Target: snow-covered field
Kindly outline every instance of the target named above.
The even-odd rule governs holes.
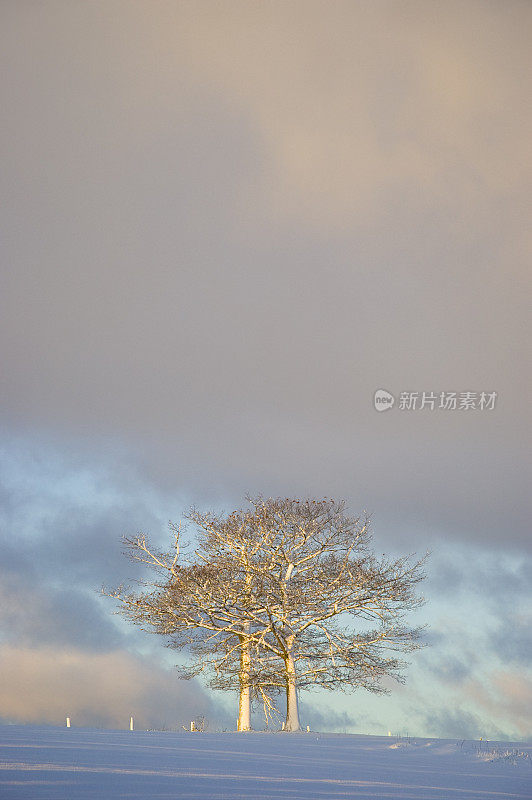
[[[325,734],[211,733],[130,732],[20,726],[0,726],[0,799],[5,800],[69,800],[134,798],[139,800],[212,799],[330,800],[395,798],[402,800],[479,800],[530,799],[532,795],[532,745],[500,743]]]

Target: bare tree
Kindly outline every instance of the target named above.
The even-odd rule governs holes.
[[[149,546],[144,535],[125,539],[128,556],[134,561],[144,563],[161,576],[161,580],[143,583],[147,590],[134,592],[121,587],[105,593],[119,602],[119,613],[145,630],[164,635],[170,647],[187,650],[193,660],[179,669],[180,676],[187,679],[203,673],[213,688],[239,689],[239,706],[237,730],[243,731],[251,729],[251,699],[253,695],[262,701],[266,717],[276,710],[271,697],[273,682],[257,673],[251,660],[251,577],[244,558],[239,562],[207,559],[198,551],[193,560],[184,561],[180,552],[180,528],[170,523],[174,544],[169,552],[160,552]]]
[[[245,561],[251,601],[244,613],[249,626],[248,648],[252,651],[257,673],[268,674],[267,664],[274,656],[282,662],[282,678],[286,692],[286,731],[299,730],[298,689],[315,686],[345,690],[363,687],[374,692],[384,692],[381,681],[385,675],[401,680],[402,663],[394,653],[412,650],[419,646],[420,628],[407,628],[403,621],[406,614],[423,603],[414,593],[423,576],[423,560],[376,558],[369,549],[371,540],[368,519],[346,516],[344,502],[326,501],[248,498],[253,509],[234,513],[225,519],[195,512],[188,516],[202,531],[198,553],[202,559],[229,564]],[[279,670],[274,669],[275,685],[279,682]]]
[[[273,708],[272,695],[281,690],[286,693],[285,731],[299,731],[298,690],[313,687],[348,690],[358,687],[382,693],[382,677],[391,676],[402,681],[399,653],[418,648],[420,629],[405,626],[404,616],[423,602],[414,593],[423,576],[423,560],[376,558],[371,551],[368,519],[347,517],[343,503],[330,501],[248,498],[251,508],[223,516],[192,510],[186,518],[197,527],[198,545],[191,560],[179,565],[179,530],[174,526],[174,548],[168,555],[152,551],[142,536],[128,541],[131,556],[161,572],[163,579],[143,593],[114,592],[123,613],[135,623],[167,636],[172,647],[188,647],[194,661],[181,672],[185,677],[207,672],[213,687],[239,689],[238,731],[250,729],[251,695],[262,698],[266,713]]]

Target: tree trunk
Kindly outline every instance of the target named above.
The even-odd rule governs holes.
[[[245,634],[240,637],[240,673],[239,677],[240,683],[239,708],[237,727],[237,731],[247,731],[251,730],[251,698],[250,675],[250,669],[251,661],[249,639]],[[247,634],[246,628],[249,628],[249,623],[245,623],[244,628]]]
[[[284,730],[292,732],[301,730],[299,719],[297,691],[297,680],[295,664],[291,648],[293,642],[289,642],[285,658],[286,686],[286,707],[287,709]]]

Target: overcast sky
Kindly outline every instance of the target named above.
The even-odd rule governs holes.
[[[96,590],[135,577],[121,554],[121,536],[142,530],[164,543],[168,518],[177,521],[190,505],[232,511],[250,494],[345,498],[352,513],[371,512],[377,552],[432,552],[421,620],[428,623],[430,646],[415,657],[406,683],[387,698],[302,696],[304,724],[376,734],[393,729],[438,736],[532,737],[530,471],[530,290],[532,155],[532,6],[526,2],[323,2],[180,2],[176,0],[4,0],[0,9],[0,58],[2,175],[0,333],[2,444],[1,450],[0,719],[60,723],[67,714],[80,723],[123,727],[134,712],[144,725],[175,725],[203,712],[219,725],[234,725],[232,699],[177,680],[170,669],[176,658],[159,641],[120,624]],[[391,391],[396,404],[384,413],[373,408],[376,389]],[[441,393],[457,392],[457,409],[439,407]],[[419,393],[416,408],[402,408],[411,393]],[[460,408],[467,391],[477,408]],[[482,391],[496,402],[480,409]],[[424,392],[436,400],[419,409]]]

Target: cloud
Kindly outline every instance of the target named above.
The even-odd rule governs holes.
[[[78,451],[75,455],[67,448],[54,447],[34,441],[7,438],[0,454],[0,476],[4,489],[5,500],[0,510],[2,522],[2,571],[16,575],[25,575],[29,582],[42,584],[51,580],[87,590],[98,590],[102,584],[121,580],[123,537],[144,530],[158,536],[166,524],[158,515],[158,498],[150,493],[150,489],[132,473],[125,458],[107,458],[104,453],[89,459]]]
[[[303,4],[246,7],[241,3],[229,3],[224,8],[183,6],[164,31],[159,20],[152,19],[150,27],[166,54],[172,54],[178,27],[183,31],[183,60],[194,69],[195,78],[250,109],[267,148],[261,192],[276,209],[279,222],[306,220],[330,230],[362,225],[405,198],[419,209],[442,201],[451,213],[454,205],[456,223],[493,192],[523,187],[523,177],[513,158],[509,167],[503,157],[507,146],[524,157],[527,139],[520,122],[530,123],[529,111],[521,108],[515,86],[516,77],[529,81],[527,43],[515,15],[511,18],[500,9],[474,3],[429,10],[423,3],[361,6],[341,2],[330,8],[319,2]],[[519,10],[529,19],[529,11]]]
[[[517,721],[517,725],[524,738],[529,738],[532,732],[531,720],[532,716],[532,676],[505,670],[495,674],[493,684],[497,692],[499,705],[503,708],[508,716]]]
[[[522,666],[528,668],[532,660],[532,615],[516,608],[500,615],[495,625],[487,634],[487,646],[492,652],[496,652],[503,661],[509,664]]]
[[[103,727],[126,728],[132,715],[138,728],[178,727],[199,715],[204,715],[216,723],[223,714],[195,681],[178,681],[172,671],[164,669],[150,660],[132,656],[120,651],[102,654],[85,652],[69,648],[24,648],[4,644],[0,646],[0,663],[2,671],[2,682],[0,688],[0,717],[9,722],[36,722],[59,725],[65,723],[66,716],[70,716],[73,725]]]
[[[523,664],[518,669],[510,668],[503,658],[498,662],[489,651],[479,650],[477,661],[470,661],[467,653],[451,655],[457,644],[449,642],[445,651],[433,654],[433,661],[420,658],[401,699],[403,711],[412,725],[422,729],[423,735],[450,738],[478,738],[528,740],[532,734],[530,723],[530,708],[532,701],[532,677]]]
[[[8,182],[6,257],[11,268],[4,289],[3,327],[6,423],[20,431],[51,431],[74,451],[83,435],[98,448],[131,447],[135,459],[158,484],[240,497],[246,491],[340,494],[381,514],[387,530],[398,515],[413,539],[429,526],[494,542],[505,518],[515,543],[525,545],[522,475],[526,458],[519,432],[525,401],[512,387],[519,384],[522,269],[513,249],[520,232],[528,105],[519,101],[528,55],[524,21],[490,5],[427,12],[424,5],[402,7],[305,4],[304,14],[297,6],[162,4],[156,9],[119,2],[113,10],[61,3],[6,11],[4,84],[9,125],[3,130]],[[372,391],[384,381],[392,389],[498,389],[503,406],[492,417],[376,415],[371,406]]]
[[[123,535],[134,535],[142,530],[149,531],[157,542],[165,527],[153,511],[157,504],[128,472],[126,465],[115,476],[110,466],[101,459],[89,467],[47,448],[24,448],[19,442],[5,447],[0,455],[0,471],[5,499],[0,510],[2,520],[0,542],[2,556],[0,568],[0,638],[5,642],[32,647],[47,645],[102,652],[133,646],[144,638],[136,630],[114,622],[112,601],[100,597],[101,586],[113,587],[144,576],[143,569],[133,569],[124,556]]]
[[[504,649],[503,627],[513,619],[507,605],[526,590],[525,552],[530,553],[527,429],[531,389],[526,377],[529,264],[530,110],[529,5],[466,3],[292,3],[69,3],[60,1],[44,4],[3,4],[0,31],[0,90],[6,123],[0,131],[6,192],[1,233],[6,267],[0,297],[0,357],[2,365],[2,571],[12,598],[3,610],[4,637],[30,645],[108,652],[115,632],[91,593],[128,577],[119,538],[143,530],[164,541],[164,525],[191,504],[231,511],[246,494],[345,497],[353,513],[373,512],[376,545],[387,551],[432,550],[439,555],[427,586],[437,603],[478,599],[488,617],[478,648]],[[372,396],[378,386],[393,391],[498,391],[493,412],[373,411]],[[448,652],[437,680],[465,679],[461,658]],[[524,659],[527,646],[520,632],[506,635],[510,658]]]
[[[354,730],[359,730],[371,723],[365,714],[352,714],[346,711],[342,712],[337,711],[329,707],[325,710],[320,710],[315,704],[311,704],[308,700],[302,702],[301,706],[300,715],[305,725],[309,725],[312,730],[321,731],[351,732]]]
[[[474,701],[477,706],[484,711],[485,719],[498,720],[501,726],[511,721],[511,726],[520,738],[529,739],[532,733],[531,723],[532,701],[532,676],[507,669],[502,669],[491,672],[483,682],[473,680],[466,686],[465,697]]]
[[[110,615],[111,608],[105,609],[98,603],[94,593],[88,593],[79,588],[63,586],[59,588],[47,586],[45,581],[32,588],[31,582],[21,577],[15,581],[11,575],[3,579],[0,594],[0,632],[2,641],[31,647],[47,645],[61,647],[70,646],[87,651],[108,651],[127,646],[129,636],[112,622]]]
[[[429,579],[430,589],[433,596],[447,597],[459,594],[465,595],[473,593],[477,595],[481,594],[486,602],[490,603],[492,615],[505,614],[508,609],[515,610],[516,604],[526,603],[527,598],[531,591],[532,562],[527,554],[504,554],[487,551],[474,553],[468,543],[461,546],[454,546],[451,552],[442,547],[431,558]]]
[[[486,728],[482,719],[476,714],[456,706],[450,708],[446,707],[442,708],[434,707],[424,709],[419,715],[422,719],[429,736],[444,738],[475,739],[486,736]],[[505,738],[500,731],[495,732],[491,726],[488,733],[499,738]]]
[[[454,687],[458,685],[470,676],[472,668],[472,661],[465,661],[455,656],[444,656],[440,659],[433,660],[431,668],[434,675],[440,682]]]
[[[431,613],[429,627],[424,638],[430,647],[419,654],[420,661],[442,680],[464,678],[466,664],[473,672],[483,660],[489,659],[493,662],[521,664],[525,667],[530,661],[531,644],[530,633],[530,564],[528,558],[482,552],[468,545],[448,547],[448,552],[434,554],[429,563],[427,580],[423,590],[429,602],[422,616]],[[460,655],[449,658],[449,649]],[[478,625],[471,622],[478,617],[483,621]],[[466,615],[459,613],[462,608],[470,609]]]

